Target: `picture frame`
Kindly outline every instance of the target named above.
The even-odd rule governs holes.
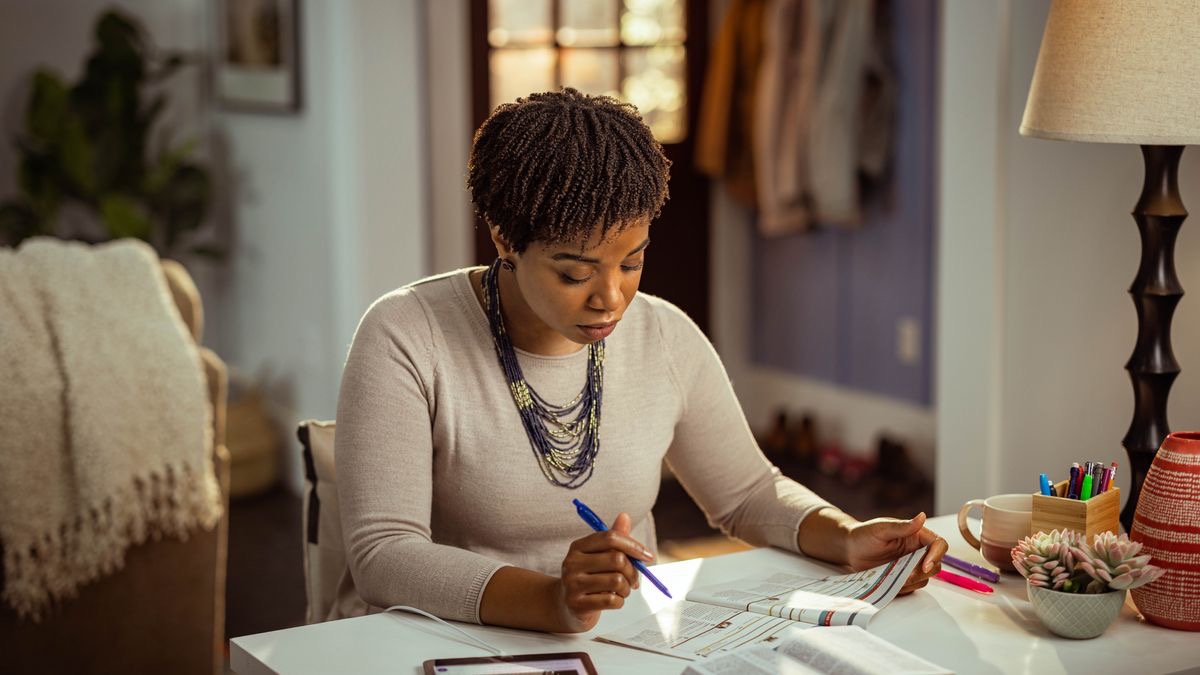
[[[214,57],[213,88],[220,107],[231,110],[286,114],[293,114],[301,110],[300,17],[299,0],[217,0],[217,42]]]

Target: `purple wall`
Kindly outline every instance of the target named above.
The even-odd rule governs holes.
[[[885,194],[874,195],[868,207],[865,223],[857,230],[829,228],[781,238],[755,238],[753,253],[753,362],[846,387],[927,405],[931,402],[931,348],[933,294],[934,168],[935,149],[937,13],[934,0],[905,0],[893,3],[894,56],[899,92],[892,177]],[[913,366],[902,363],[897,354],[898,321],[911,316],[920,327],[920,361]]]

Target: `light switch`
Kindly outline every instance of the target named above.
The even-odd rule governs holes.
[[[900,362],[905,365],[918,365],[921,360],[921,329],[918,320],[912,317],[901,317],[897,323],[897,356]]]

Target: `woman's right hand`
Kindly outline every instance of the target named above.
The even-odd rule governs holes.
[[[564,626],[568,632],[584,632],[595,626],[603,610],[620,608],[633,589],[639,587],[639,576],[628,557],[633,557],[649,563],[655,558],[648,548],[629,536],[632,521],[627,513],[620,513],[609,531],[594,533],[576,540],[572,543],[563,561],[558,586]]]

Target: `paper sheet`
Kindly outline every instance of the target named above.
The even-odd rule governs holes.
[[[785,618],[809,624],[826,626],[841,625],[866,626],[872,616],[889,603],[899,592],[905,581],[920,562],[926,549],[922,548],[885,565],[855,573],[816,578],[779,570],[770,570],[735,581],[694,589],[687,595],[687,599],[696,602]]]
[[[788,630],[774,647],[766,645],[752,645],[733,652],[694,663],[685,670],[685,675],[776,675],[783,672],[789,675],[808,675],[814,673],[834,675],[948,675],[952,673],[856,626],[837,626],[804,631]]]
[[[691,660],[729,651],[750,644],[777,641],[782,633],[799,625],[791,620],[692,602],[684,600],[640,621],[597,638],[599,640]]]
[[[924,547],[887,564],[861,572],[817,578],[780,570],[767,570],[740,580],[695,589],[688,593],[685,600],[670,606],[643,620],[596,638],[605,641],[687,659],[703,658],[753,644],[777,641],[788,628],[805,628],[815,626],[866,625],[871,617],[895,597],[924,554]]]

